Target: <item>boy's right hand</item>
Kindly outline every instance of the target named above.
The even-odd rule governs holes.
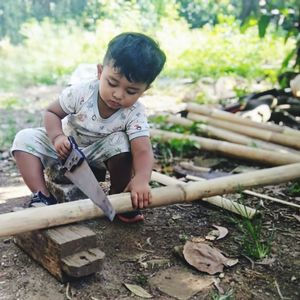
[[[56,151],[61,159],[65,160],[69,155],[71,151],[71,145],[68,139],[68,137],[62,134],[55,138],[55,139],[53,142],[54,148],[55,146]]]

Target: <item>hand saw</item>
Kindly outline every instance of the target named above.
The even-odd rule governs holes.
[[[73,137],[69,136],[68,138],[72,149],[69,155],[66,160],[62,162],[62,167],[65,176],[69,179],[89,198],[99,207],[103,210],[104,214],[112,221],[115,215],[115,211],[106,195],[100,186],[92,171],[89,166],[83,153],[78,147]]]

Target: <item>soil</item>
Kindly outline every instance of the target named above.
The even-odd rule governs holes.
[[[83,299],[140,299],[125,288],[124,283],[136,284],[142,287],[152,295],[154,299],[176,299],[162,292],[156,287],[150,284],[150,279],[163,270],[176,266],[198,276],[207,275],[186,264],[184,260],[174,253],[174,247],[182,245],[193,237],[204,238],[213,228],[213,224],[228,228],[229,234],[222,239],[206,242],[220,249],[227,257],[238,258],[239,262],[234,266],[225,268],[223,273],[213,275],[220,280],[219,290],[214,286],[196,294],[191,299],[300,299],[300,236],[299,209],[281,205],[267,200],[261,200],[250,196],[226,195],[227,198],[235,200],[242,197],[246,205],[259,208],[262,214],[262,233],[265,240],[273,233],[275,233],[270,241],[271,251],[267,257],[259,260],[250,257],[242,247],[243,235],[239,227],[242,222],[240,218],[236,217],[221,209],[200,201],[144,210],[145,221],[138,224],[125,224],[118,221],[110,222],[104,218],[82,222],[96,232],[98,247],[106,254],[102,267],[96,274],[61,284],[49,273],[14,244],[13,237],[0,238],[0,296],[1,300]],[[2,149],[0,164],[0,214],[12,211],[14,207],[24,205],[30,197],[14,164],[6,149]],[[291,183],[254,189],[254,191],[295,203],[300,204],[299,194],[291,196],[288,192]],[[248,162],[223,159],[216,167],[221,171],[229,171],[240,165],[251,166]],[[37,105],[37,110],[29,112],[12,110],[0,112],[1,116],[12,115],[20,121],[18,127],[27,126],[19,120],[25,120],[24,114],[36,115],[39,110]],[[206,158],[218,159],[213,154],[201,153]],[[162,262],[155,264],[144,264],[152,259]],[[232,293],[231,297],[221,298],[222,294],[228,295]],[[7,193],[9,188],[13,191],[23,191]],[[168,170],[172,172],[172,163]],[[161,163],[157,161],[157,168]],[[264,166],[253,165],[260,168]]]

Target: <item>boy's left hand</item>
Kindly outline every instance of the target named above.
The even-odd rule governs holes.
[[[139,209],[146,208],[151,202],[151,190],[149,185],[147,181],[140,179],[137,177],[133,177],[127,186],[124,191],[126,192],[130,192],[131,194],[131,199],[133,208],[136,209],[141,208]]]

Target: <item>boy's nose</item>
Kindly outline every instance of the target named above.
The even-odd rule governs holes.
[[[113,96],[116,100],[121,100],[122,98],[122,92],[119,90],[115,90],[115,92],[114,90],[112,94]]]

